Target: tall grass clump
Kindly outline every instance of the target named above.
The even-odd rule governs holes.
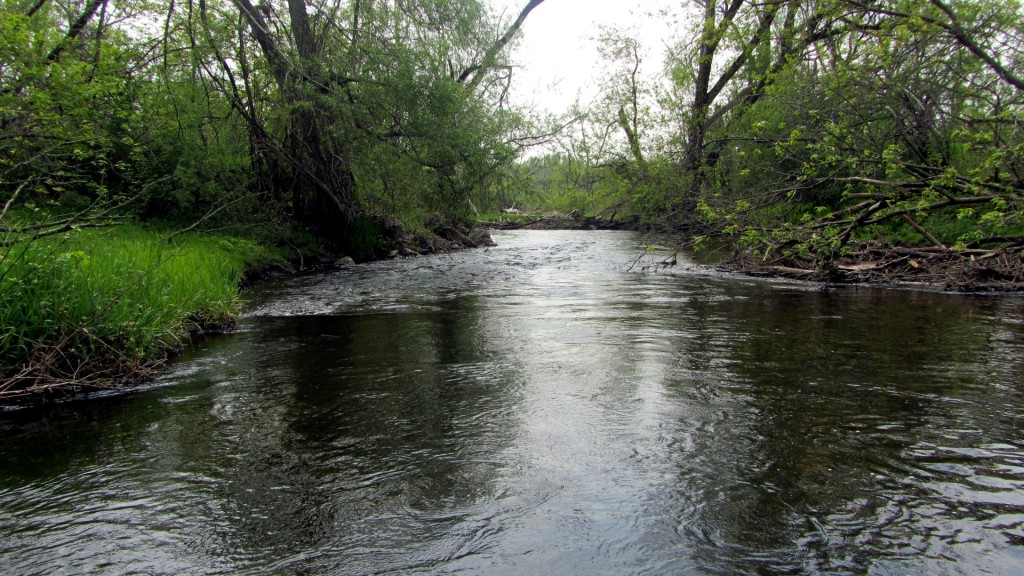
[[[182,235],[166,243],[159,232],[133,224],[106,229],[80,230],[55,238],[15,242],[0,250],[0,400],[63,390],[103,386],[141,376],[172,351],[178,350],[191,334],[229,326],[238,303],[238,285],[246,266],[269,256],[253,242],[196,235]]]

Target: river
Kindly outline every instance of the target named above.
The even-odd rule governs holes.
[[[857,287],[822,290],[813,285],[728,276],[684,259],[670,269],[656,265],[672,252],[659,247],[630,270],[645,246],[643,236],[617,232],[496,232],[499,247],[366,265],[263,285],[251,291],[236,334],[205,340],[152,383],[132,393],[109,394],[48,409],[0,413],[0,574],[628,574],[673,575],[876,574],[881,575],[1024,574],[1024,299]]]

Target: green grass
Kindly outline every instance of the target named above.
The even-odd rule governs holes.
[[[266,250],[247,240],[187,234],[176,237],[172,243],[163,242],[161,231],[147,229],[138,224],[113,228],[76,231],[60,237],[20,243],[0,250],[0,378],[0,395],[46,382],[86,380],[92,377],[121,377],[163,358],[170,351],[179,349],[191,333],[229,324],[238,307],[238,285],[247,266],[272,257]]]
[[[385,242],[385,235],[380,225],[372,219],[367,217],[358,217],[346,228],[341,241],[344,251],[358,261],[366,261],[372,259],[376,250],[381,249]]]

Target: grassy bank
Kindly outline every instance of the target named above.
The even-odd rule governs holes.
[[[271,252],[248,240],[191,234],[177,236],[171,243],[163,240],[167,232],[133,225],[77,231],[55,238],[19,243],[0,248],[0,403],[27,397],[41,397],[78,389],[110,386],[145,374],[170,353],[180,350],[191,334],[230,326],[238,304],[238,285],[246,268],[272,258]]]

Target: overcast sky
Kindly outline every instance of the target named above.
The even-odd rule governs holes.
[[[534,103],[541,108],[557,113],[566,110],[580,94],[584,105],[597,94],[596,84],[601,74],[596,39],[602,26],[615,26],[634,33],[641,40],[646,52],[644,63],[648,74],[660,70],[665,43],[679,25],[658,14],[658,10],[678,8],[682,0],[547,0],[533,10],[523,26],[521,40],[512,57],[522,68],[516,70],[513,98],[518,103]],[[487,0],[496,11],[506,10],[505,22],[510,22],[526,4],[526,0]]]

